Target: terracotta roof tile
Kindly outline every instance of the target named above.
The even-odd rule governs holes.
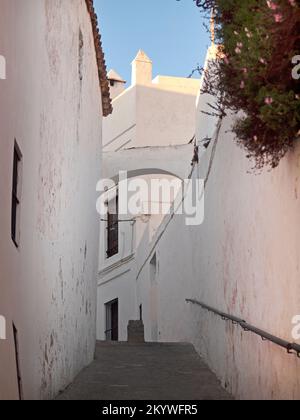
[[[103,115],[106,117],[112,113],[112,106],[110,94],[109,83],[107,77],[107,71],[104,54],[102,46],[101,37],[98,27],[98,21],[96,13],[94,7],[94,0],[86,0],[88,11],[90,15],[92,25],[93,33],[98,69],[99,80],[102,97]]]

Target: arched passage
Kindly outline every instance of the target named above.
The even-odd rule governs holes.
[[[165,175],[177,178],[183,180],[188,178],[191,169],[190,165],[193,155],[194,149],[194,145],[185,145],[181,146],[159,147],[138,148],[134,149],[122,150],[118,152],[112,152],[104,153],[103,158],[103,162],[104,168],[103,173],[103,177],[107,179],[112,179],[116,184],[119,180],[119,173],[126,171],[129,178],[151,175]]]

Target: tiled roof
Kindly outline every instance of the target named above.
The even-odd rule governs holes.
[[[102,97],[103,112],[103,116],[109,116],[112,112],[112,107],[110,95],[109,83],[107,77],[107,71],[104,54],[102,47],[101,36],[99,32],[98,25],[98,21],[96,13],[94,7],[94,0],[86,0],[88,11],[90,15],[92,25],[94,41],[95,46],[96,56],[98,67],[98,71],[100,86]]]

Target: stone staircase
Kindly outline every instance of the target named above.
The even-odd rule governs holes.
[[[59,396],[57,400],[96,400],[100,401],[121,400],[172,400],[196,400],[228,400],[232,399],[221,386],[216,377],[197,354],[193,346],[189,344],[149,343],[142,343],[142,325],[137,323],[129,325],[129,336],[130,342],[126,343],[112,342],[97,342],[95,361],[79,375],[71,386]]]
[[[145,343],[144,325],[142,321],[129,321],[128,328],[128,342],[131,343]]]

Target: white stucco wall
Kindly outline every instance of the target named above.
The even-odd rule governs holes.
[[[106,119],[103,125],[103,151],[105,152],[116,151],[124,147],[131,147],[132,143],[134,143],[136,138],[136,87],[131,87],[113,100],[113,104],[114,112],[108,117]]]
[[[132,257],[128,262],[121,264],[117,267],[102,273],[98,283],[98,307],[97,312],[98,316],[97,329],[97,340],[106,340],[105,332],[106,330],[106,318],[105,305],[113,300],[118,299],[119,303],[119,341],[127,341],[127,331],[128,321],[136,318],[137,311],[136,304],[135,269],[135,265]]]
[[[299,214],[299,144],[281,163],[279,167],[271,172],[265,171],[261,175],[249,173],[251,166],[245,156],[245,152],[236,146],[232,134],[228,132],[233,119],[228,118],[223,125],[205,195],[205,222],[201,227],[186,228],[183,217],[175,217],[155,249],[158,262],[159,305],[158,310],[159,340],[164,341],[189,341],[193,343],[222,381],[223,385],[238,398],[251,399],[300,399],[299,377],[300,369],[299,358],[289,355],[282,349],[240,329],[197,307],[185,303],[186,298],[198,299],[222,311],[235,315],[272,334],[292,342],[292,318],[300,312],[299,275],[299,263],[300,251],[298,218]],[[148,292],[150,281],[148,273],[149,260],[140,276],[138,283],[138,301],[149,301]],[[212,150],[211,146],[200,158],[199,170],[201,177],[205,177]],[[150,316],[145,315],[146,332],[150,329],[151,321]]]
[[[191,79],[176,77],[158,76],[151,82],[132,85],[113,100],[114,113],[105,120],[103,128],[103,138],[104,152],[113,152],[121,149],[140,148],[149,146],[158,147],[182,145],[187,144],[195,134],[195,102],[200,86],[200,79]],[[143,72],[143,67],[137,70]]]
[[[127,171],[130,178],[138,176],[149,183],[152,178],[174,180],[173,175],[182,179],[187,178],[191,170],[194,145],[188,143],[195,134],[195,104],[201,80],[176,77],[158,76],[152,80],[152,62],[146,57],[146,62],[138,61],[146,55],[140,51],[138,55],[139,60],[133,62],[133,84],[113,100],[114,113],[104,121],[103,132],[103,177],[116,180],[120,171]],[[119,223],[119,251],[117,255],[107,259],[106,250],[106,222],[101,222],[100,249],[98,287],[98,305],[97,338],[104,339],[105,323],[103,316],[105,304],[114,299],[119,299],[119,325],[120,341],[127,340],[127,325],[129,320],[139,319],[139,303],[137,299],[137,268],[158,228],[163,218],[160,214],[149,217],[146,211],[138,214],[121,215],[119,219],[134,219],[134,223]],[[155,317],[145,301],[143,312]],[[151,342],[153,333],[146,331],[147,337]],[[152,302],[156,299],[152,293]]]
[[[195,133],[195,98],[199,88],[200,84],[199,80],[189,79],[182,79],[189,85],[184,93],[179,79],[175,78],[178,85],[176,92],[175,83],[170,87],[166,84],[160,87],[153,83],[151,87],[137,86],[137,133],[136,142],[129,147],[160,146],[170,146],[186,144],[191,140]]]
[[[18,399],[16,367],[12,331],[12,322],[18,328],[21,374],[25,399],[52,398],[71,381],[78,372],[93,359],[95,346],[96,288],[99,237],[98,230],[99,222],[95,207],[96,197],[95,187],[100,175],[101,141],[101,98],[90,17],[84,0],[2,0],[0,19],[0,53],[5,56],[7,64],[7,80],[0,82],[0,123],[1,131],[0,154],[1,237],[0,246],[0,314],[6,316],[8,340],[0,342],[0,399]],[[21,148],[23,159],[21,214],[20,228],[21,234],[19,251],[15,247],[10,236],[13,149],[15,138]],[[83,47],[82,64],[79,63],[79,29],[83,34]],[[80,82],[79,66],[84,77]]]
[[[147,146],[143,148],[125,149],[118,152],[107,152],[103,153],[103,173],[105,178],[112,179],[116,182],[118,181],[120,172],[127,171],[129,177],[141,177],[145,175],[152,175],[157,177],[165,173],[165,175],[171,174],[181,179],[186,179],[191,171],[191,167],[185,164],[187,162],[191,163],[193,155],[194,144],[184,144],[176,146],[165,146],[157,147]]]
[[[299,146],[287,156],[276,170],[258,175],[246,173],[251,167],[245,156],[245,152],[235,145],[231,134],[225,133],[231,123],[230,118],[223,127],[213,169],[206,194],[206,220],[199,233],[198,251],[194,250],[193,257],[198,259],[201,284],[200,289],[194,288],[193,294],[212,305],[234,314],[263,329],[290,342],[292,341],[292,319],[300,310],[299,277],[299,265],[300,249],[298,219],[299,211],[298,191],[299,187]],[[211,365],[222,379],[239,398],[300,398],[299,378],[300,368],[299,359],[293,356],[289,356],[281,349],[271,344],[262,343],[261,338],[246,334],[200,311],[198,318],[201,322],[197,327],[206,332],[201,340],[200,333],[195,341],[199,350],[205,354]],[[225,348],[226,357],[220,357],[220,344]],[[207,164],[208,156],[204,158],[203,167]],[[191,308],[194,315],[197,309]]]

